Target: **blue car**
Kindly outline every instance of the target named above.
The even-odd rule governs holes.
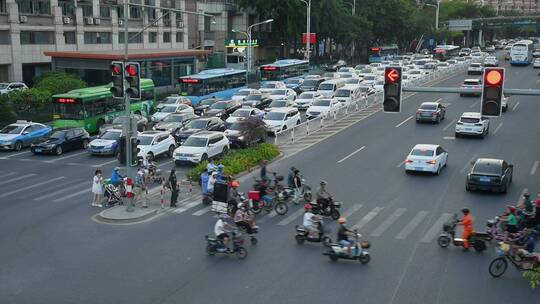
[[[88,152],[93,155],[116,155],[118,151],[118,143],[120,138],[122,134],[122,129],[108,129],[96,139],[92,140],[89,144]]]
[[[304,81],[304,79],[299,77],[293,77],[295,78],[290,78],[284,81],[287,88],[293,89],[297,94],[301,93],[301,89],[300,88],[302,85]]]
[[[52,131],[52,127],[39,123],[24,121],[17,121],[17,122],[9,125],[0,130],[0,150],[11,150],[20,151],[24,147],[30,146],[31,144],[40,140],[48,136]]]

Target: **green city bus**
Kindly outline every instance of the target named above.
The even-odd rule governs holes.
[[[63,94],[57,94],[52,97],[54,127],[83,127],[90,133],[94,133],[98,132],[101,125],[111,122],[116,117],[124,114],[125,108],[123,99],[117,99],[113,98],[108,85],[91,87],[73,90]],[[131,111],[136,114],[140,114],[149,117],[155,110],[156,103],[154,82],[150,79],[141,79],[141,100],[131,100]]]

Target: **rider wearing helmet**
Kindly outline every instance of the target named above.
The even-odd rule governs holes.
[[[317,203],[321,208],[322,210],[326,210],[331,199],[331,195],[326,189],[326,185],[327,185],[326,181],[320,181],[320,186],[316,194],[317,198]]]
[[[458,223],[463,226],[463,231],[462,238],[464,243],[463,244],[464,250],[468,250],[470,245],[469,239],[473,232],[473,219],[468,208],[464,208],[461,210],[463,214],[463,219]]]
[[[230,218],[227,214],[223,214],[221,215],[220,215],[214,227],[214,232],[216,236],[216,238],[222,241],[224,245],[224,247],[228,249],[229,236],[226,230],[226,228],[232,229],[234,227],[225,221]]]
[[[115,167],[112,173],[110,181],[113,186],[118,187],[121,183],[122,185],[123,179],[124,177],[119,173],[120,169],[119,167]]]
[[[348,229],[346,225],[347,221],[345,217],[341,217],[337,220],[340,226],[338,230],[337,237],[338,242],[341,246],[346,247],[347,247],[347,251],[348,255],[351,255],[352,246],[352,242],[350,241],[349,240],[349,236],[354,233],[352,230]]]
[[[317,230],[315,226],[315,216],[312,212],[312,207],[310,203],[304,205],[304,210],[305,212],[303,218],[303,225],[308,231],[308,237],[312,237],[316,235]]]
[[[247,233],[250,237],[253,237],[253,230],[251,224],[251,218],[248,212],[246,203],[241,202],[237,205],[237,209],[234,216],[234,221],[237,227],[240,228],[245,228],[245,229]]]

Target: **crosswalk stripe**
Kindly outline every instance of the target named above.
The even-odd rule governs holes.
[[[28,174],[14,178],[4,181],[0,182],[0,185],[8,184],[9,183],[23,179],[37,175],[32,173],[30,174]]]
[[[53,200],[53,202],[59,202],[67,200],[73,197],[81,195],[86,193],[90,193],[91,192],[91,188],[89,186],[87,189],[77,192],[73,193],[69,195],[65,196],[64,197]]]
[[[15,172],[12,172],[2,175],[2,178],[5,178],[12,175],[17,174]],[[0,171],[0,173],[2,172],[4,171]]]
[[[443,224],[449,220],[452,216],[452,214],[447,213],[443,213],[439,218],[426,233],[420,242],[423,243],[431,243],[434,238],[442,229]]]
[[[399,217],[405,213],[406,209],[404,208],[400,208],[396,210],[390,216],[371,233],[371,236],[376,237],[377,237],[383,234]]]
[[[358,223],[353,226],[353,229],[360,229],[376,217],[384,208],[385,207],[376,207],[373,209],[361,219]]]
[[[418,212],[414,218],[407,224],[395,238],[398,239],[404,239],[420,224],[429,213],[428,211],[423,210],[419,212]]]
[[[208,206],[193,213],[192,215],[199,216],[203,215],[211,210],[211,208],[212,207]]]
[[[304,210],[305,209],[301,208],[297,210],[290,215],[279,222],[278,225],[282,226],[286,226],[287,225],[299,217],[304,213]]]
[[[182,206],[177,208],[177,209],[172,212],[178,214],[179,214],[184,212],[194,207],[199,204],[201,204],[201,201],[199,200],[195,201],[193,201]]]
[[[363,207],[363,205],[361,204],[354,204],[343,213],[343,216],[346,218],[350,216],[357,211]]]
[[[89,186],[84,183],[77,182],[75,185],[72,185],[68,187],[64,187],[61,189],[57,191],[43,195],[32,200],[37,201],[43,200],[48,198],[57,196],[57,195],[67,191],[71,191],[71,190],[83,187],[87,187]]]
[[[9,195],[24,191],[41,186],[47,184],[60,180],[66,178],[63,176],[61,176],[56,178],[47,180],[43,182],[37,183],[24,187],[13,190],[14,191],[5,192],[1,194],[0,193],[0,197],[5,197]]]

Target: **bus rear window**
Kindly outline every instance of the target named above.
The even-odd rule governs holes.
[[[75,120],[84,119],[86,115],[83,107],[81,103],[77,100],[69,98],[53,98],[53,119],[66,119]]]
[[[203,84],[202,82],[196,83],[188,83],[182,82],[180,85],[180,90],[182,94],[182,95],[191,96],[200,96],[204,95]]]

